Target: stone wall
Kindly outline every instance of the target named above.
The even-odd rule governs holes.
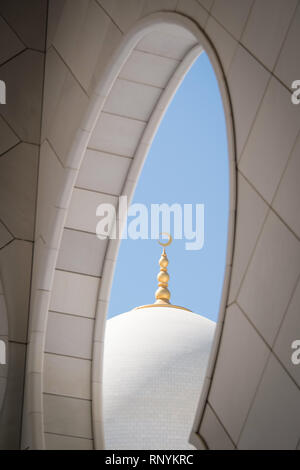
[[[230,249],[217,337],[191,440],[199,447],[220,448],[296,448],[299,444],[299,399],[300,369],[291,362],[291,344],[299,330],[299,304],[300,246],[299,205],[300,107],[291,103],[291,83],[300,77],[298,50],[300,27],[299,0],[50,0],[49,7],[41,141],[42,145],[37,206],[37,222],[34,230],[36,185],[43,69],[43,48],[45,3],[39,1],[25,2],[1,2],[0,11],[11,51],[6,46],[1,59],[0,78],[7,82],[7,105],[1,105],[3,135],[0,162],[1,275],[8,316],[12,369],[11,386],[21,410],[22,378],[25,356],[33,238],[35,242],[26,384],[27,393],[23,430],[23,447],[101,447],[101,357],[103,346],[101,337],[117,249],[108,246],[103,266],[97,265],[97,275],[78,271],[70,262],[77,262],[86,248],[90,221],[85,211],[81,210],[83,173],[89,177],[95,158],[83,159],[93,131],[93,148],[102,151],[103,136],[111,136],[105,143],[116,144],[124,126],[100,115],[103,106],[110,106],[109,115],[114,114],[114,100],[108,101],[114,81],[139,41],[139,19],[154,12],[163,25],[163,12],[175,12],[183,19],[190,18],[194,28],[204,31],[219,58],[222,68],[216,63],[220,86],[228,86],[232,107],[225,110],[228,123],[233,117],[236,146],[236,160],[231,169],[231,178],[237,172],[237,208],[232,200],[231,217],[236,214],[235,244],[232,265]],[[152,138],[138,134],[141,126],[135,125],[125,131],[123,141],[129,154],[123,156],[135,159],[139,168]],[[88,312],[77,312],[73,297],[78,284],[84,289],[83,295],[95,301]],[[144,67],[136,52],[126,77],[143,77]],[[117,191],[132,192],[139,173],[136,167],[133,177],[125,180]],[[101,155],[97,164],[102,161],[102,183],[111,178],[109,158]],[[53,365],[45,361],[45,347],[65,357]],[[78,362],[88,360],[80,369],[68,367],[67,355],[77,356]],[[72,395],[75,373],[80,373],[81,388],[78,392],[87,398]],[[46,400],[43,393],[49,385],[49,371],[54,374],[51,384],[59,384],[60,389],[51,391]],[[13,425],[11,434],[4,446],[17,446],[17,427]],[[79,264],[89,271],[96,268],[87,253]],[[16,422],[6,402],[1,418]],[[79,349],[71,354],[58,348],[63,344],[71,350],[75,341]],[[64,277],[64,298],[59,294],[60,276]],[[62,383],[56,378],[61,370],[69,370]],[[15,13],[24,9],[34,8],[35,14]],[[125,116],[132,112],[131,103],[125,103]],[[144,145],[143,152],[136,153],[137,140]],[[70,331],[70,337],[58,335],[60,331]],[[67,232],[70,227],[84,235]],[[74,238],[66,244],[66,233]],[[40,15],[42,20],[28,27]],[[118,166],[120,179],[125,170]],[[110,180],[115,188],[118,180]],[[153,39],[151,48],[158,47]]]
[[[35,223],[39,154],[45,51],[47,0],[31,0],[27,2],[14,0],[9,1],[1,0],[0,5],[0,79],[6,83],[6,104],[0,104],[0,271],[2,286],[0,293],[1,316],[0,323],[0,336],[5,337],[7,342],[7,366],[0,366],[0,395],[4,400],[0,416],[0,448],[19,448],[20,439],[24,376],[28,323],[32,263]]]

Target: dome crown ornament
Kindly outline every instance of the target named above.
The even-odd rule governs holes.
[[[160,234],[160,236],[164,235],[169,239],[165,242],[161,242],[159,239],[158,242],[163,248],[161,256],[159,260],[160,271],[157,276],[158,284],[158,288],[155,293],[156,300],[154,304],[143,305],[135,308],[136,310],[141,309],[157,307],[167,307],[175,309],[185,310],[191,312],[189,309],[175,305],[170,304],[170,299],[171,295],[168,288],[169,276],[167,269],[169,263],[166,252],[165,248],[171,244],[173,240],[172,236],[168,233],[164,232]]]
[[[170,245],[172,242],[172,236],[167,233],[163,233],[160,235],[164,235],[168,236],[168,241],[165,243],[158,241],[159,245],[163,246],[163,251],[160,258],[159,263],[160,267],[160,271],[157,276],[158,284],[158,288],[155,293],[155,297],[156,299],[155,304],[170,304],[170,299],[171,295],[168,288],[169,276],[167,269],[169,263],[166,252],[165,247]]]

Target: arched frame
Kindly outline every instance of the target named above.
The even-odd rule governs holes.
[[[43,397],[44,352],[47,333],[47,322],[55,269],[64,227],[73,190],[84,155],[97,124],[99,118],[116,80],[134,49],[141,39],[151,32],[162,31],[170,26],[186,32],[193,38],[194,44],[176,69],[155,106],[135,151],[122,192],[131,200],[142,168],[156,131],[173,96],[188,70],[203,50],[207,53],[217,78],[222,98],[226,121],[228,146],[230,195],[227,252],[224,282],[217,328],[209,364],[190,441],[198,448],[206,447],[198,433],[204,407],[211,382],[221,337],[230,280],[234,239],[236,200],[236,168],[234,131],[230,99],[223,70],[214,48],[205,34],[195,22],[180,14],[174,13],[157,13],[140,20],[123,38],[121,43],[113,55],[108,66],[104,70],[95,89],[90,97],[89,104],[67,157],[65,166],[67,170],[63,185],[60,193],[58,207],[46,241],[46,248],[41,251],[36,249],[34,259],[34,277],[39,280],[33,283],[26,374],[26,389],[23,428],[23,446],[28,445],[33,448],[45,449],[44,424],[45,419]],[[120,240],[111,240],[107,248],[103,264],[93,332],[91,387],[92,419],[92,436],[95,449],[104,448],[102,421],[101,386],[103,343],[107,305],[119,247]]]

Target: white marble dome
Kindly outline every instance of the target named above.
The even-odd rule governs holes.
[[[205,373],[215,328],[215,323],[201,316],[171,305],[167,307],[155,306],[136,309],[109,319],[106,328],[104,359],[104,424],[106,449],[147,449],[192,449],[188,441]]]

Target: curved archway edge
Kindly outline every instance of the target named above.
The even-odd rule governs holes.
[[[135,46],[146,34],[170,25],[175,26],[192,34],[198,44],[189,52],[172,78],[151,117],[145,132],[147,136],[142,138],[131,165],[122,193],[131,199],[142,167],[153,138],[169,102],[188,70],[203,48],[209,56],[218,81],[223,103],[226,120],[230,176],[230,209],[228,229],[227,255],[224,282],[218,324],[204,386],[190,439],[196,447],[205,447],[198,434],[203,410],[209,389],[220,342],[230,279],[234,239],[236,194],[235,153],[235,142],[230,99],[223,71],[214,48],[204,33],[194,21],[178,13],[156,13],[142,19],[124,36],[120,45],[112,57],[110,63],[103,72],[95,89],[89,98],[89,104],[65,161],[64,182],[58,195],[57,210],[55,214],[55,222],[47,235],[45,246],[35,252],[34,262],[35,278],[33,285],[26,373],[26,396],[23,431],[23,445],[38,449],[45,448],[44,429],[43,388],[43,359],[47,326],[47,319],[55,269],[64,226],[75,182],[89,141],[98,119],[115,81]],[[111,241],[105,256],[99,291],[93,338],[92,369],[92,416],[94,448],[99,449],[103,448],[102,410],[99,398],[101,391],[101,367],[106,311],[119,243]]]

